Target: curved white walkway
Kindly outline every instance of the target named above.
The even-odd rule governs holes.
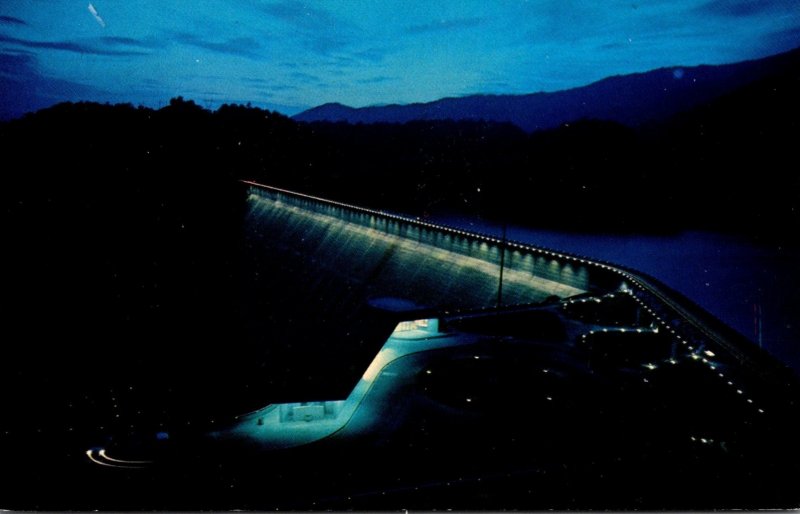
[[[394,380],[393,375],[382,373],[390,364],[407,355],[451,346],[475,343],[477,337],[471,336],[446,334],[421,330],[412,330],[403,332],[395,332],[386,342],[346,400],[279,404],[274,404],[239,417],[237,424],[230,429],[213,433],[216,438],[248,439],[268,449],[288,448],[310,443],[330,436],[344,429],[359,410],[371,411],[370,405],[380,404],[383,400],[380,394],[373,394],[373,385],[379,380]],[[367,428],[360,422],[358,431]]]

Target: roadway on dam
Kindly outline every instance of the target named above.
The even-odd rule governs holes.
[[[257,246],[254,275],[274,276],[270,269],[282,269],[277,275],[292,278],[287,287],[302,291],[301,303],[320,306],[324,321],[347,320],[351,329],[343,331],[343,339],[353,334],[361,323],[354,314],[369,312],[361,307],[376,297],[400,298],[418,307],[440,312],[494,308],[536,303],[553,296],[565,298],[588,291],[599,293],[627,289],[635,291],[647,308],[659,314],[659,323],[689,345],[713,347],[716,352],[728,354],[744,368],[764,379],[784,381],[786,370],[762,351],[685,298],[676,294],[655,279],[634,270],[590,258],[430,223],[246,181],[248,188],[249,217],[247,222],[250,244]],[[393,322],[387,322],[351,372],[364,371],[393,329]],[[350,374],[350,387],[339,388],[339,398],[345,398],[359,377]],[[502,266],[502,305],[496,304]]]
[[[584,263],[503,246],[500,241],[455,230],[444,231],[424,223],[351,207],[249,182],[245,227],[244,296],[248,301],[241,308],[251,347],[263,348],[264,376],[277,377],[269,386],[274,394],[267,399],[276,402],[345,399],[397,324],[409,312],[454,312],[497,308],[502,268],[502,306],[537,304],[551,297],[566,298],[597,288]]]

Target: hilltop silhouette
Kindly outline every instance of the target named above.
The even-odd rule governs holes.
[[[478,94],[455,98],[445,98],[430,102],[401,105],[396,104],[355,108],[337,103],[323,104],[293,116],[296,121],[343,121],[351,123],[402,123],[418,120],[479,120],[512,123],[528,132],[556,128],[564,123],[582,119],[594,119],[612,121],[633,127],[655,122],[662,122],[679,113],[704,104],[741,87],[791,67],[797,67],[800,62],[800,48],[785,53],[761,59],[717,66],[667,67],[641,73],[609,77],[586,86],[561,91],[514,95],[496,95]]]

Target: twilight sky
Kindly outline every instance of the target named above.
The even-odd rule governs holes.
[[[251,104],[291,114],[322,103],[336,101],[354,106],[424,101],[476,93],[525,93],[557,90],[587,84],[605,77],[674,65],[719,64],[766,56],[800,46],[800,6],[797,0],[474,0],[340,0],[316,1],[196,0],[192,1],[110,0],[3,0],[0,4],[0,118],[8,118],[61,101],[91,100],[161,106],[179,94],[211,109],[227,102]]]

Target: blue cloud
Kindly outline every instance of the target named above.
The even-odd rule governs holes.
[[[162,48],[166,45],[162,43],[151,39],[143,40],[126,37],[103,37],[98,40],[104,44],[110,46],[117,46],[150,49]]]
[[[288,27],[296,36],[300,36],[301,44],[318,55],[328,56],[335,52],[339,52],[361,41],[359,28],[348,21],[337,17],[325,10],[314,7],[302,2],[290,1],[283,1],[262,6],[261,11],[278,20]]]
[[[267,85],[263,88],[268,91],[275,92],[296,91],[299,89],[296,85],[284,84],[270,84],[272,85]]]
[[[18,117],[28,112],[32,112],[66,99],[73,100],[97,100],[107,96],[107,92],[93,86],[43,75],[39,70],[35,55],[24,52],[0,52],[0,119],[10,119]]]
[[[369,48],[350,53],[354,58],[359,60],[371,63],[377,63],[383,61],[387,53],[389,53],[388,49],[374,48]]]
[[[338,34],[328,34],[322,33],[320,34],[315,34],[307,40],[308,47],[315,52],[321,54],[328,54],[335,51],[344,49],[353,43],[352,38]]]
[[[449,31],[475,27],[481,24],[482,19],[475,17],[468,17],[464,18],[444,19],[434,22],[410,26],[405,29],[406,34],[423,34],[439,32],[445,32]]]
[[[796,26],[774,31],[765,35],[764,38],[769,44],[776,44],[784,46],[798,47],[800,44],[800,26]]]
[[[256,60],[260,60],[264,57],[257,51],[262,49],[262,45],[255,39],[247,37],[239,37],[226,39],[222,41],[211,41],[189,33],[179,33],[174,36],[176,41],[182,44],[199,48],[217,53],[231,55]]]
[[[253,85],[263,85],[268,84],[271,82],[266,79],[257,77],[243,77],[239,79],[241,82]]]
[[[19,53],[4,53],[6,52],[0,54],[0,74],[7,75],[16,75],[25,70],[30,68],[34,57],[30,54],[25,52]]]
[[[0,43],[28,48],[56,50],[84,54],[112,56],[137,56],[148,55],[148,53],[139,51],[113,50],[103,49],[72,41],[38,41],[16,38],[4,34],[0,34]]]
[[[783,0],[712,0],[698,7],[698,11],[702,13],[730,17],[747,17],[773,13],[777,11],[795,9],[799,8],[796,2]]]
[[[0,15],[0,24],[15,25],[28,25],[28,23],[22,19],[10,16],[4,15]]]
[[[384,75],[379,76],[361,79],[355,81],[360,84],[376,84],[389,82],[395,79],[395,77],[388,76]]]
[[[337,20],[328,12],[317,8],[311,7],[307,4],[294,1],[283,1],[262,6],[261,10],[269,15],[289,23],[298,27],[315,28],[319,28],[323,27],[330,28]]]
[[[321,79],[318,76],[300,71],[297,71],[290,74],[292,79],[304,82],[310,82],[319,83]]]

